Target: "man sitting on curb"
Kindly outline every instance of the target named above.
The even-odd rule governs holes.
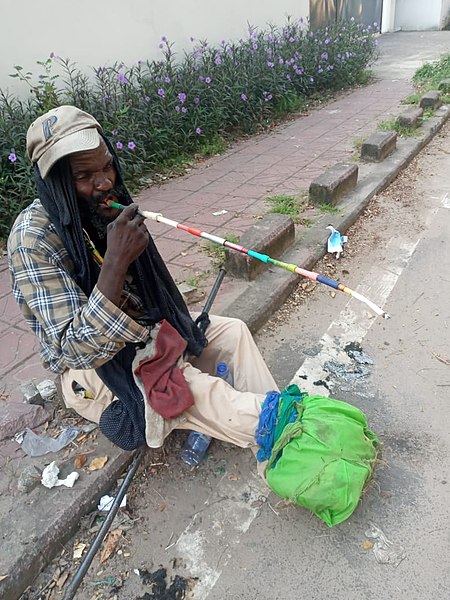
[[[173,409],[163,414],[162,439],[175,428],[195,430],[242,447],[256,447],[255,432],[266,392],[278,389],[244,322],[234,319],[212,316],[205,336],[191,317],[188,310],[123,182],[116,153],[94,117],[72,106],[62,106],[48,112],[34,121],[27,132],[27,152],[34,166],[38,197],[18,217],[8,238],[8,257],[14,295],[27,322],[40,341],[43,366],[60,375],[65,403],[85,418],[99,423],[102,432],[122,449],[134,449],[152,438],[147,411],[148,405],[141,392],[145,388],[150,397],[165,390],[155,390],[154,375],[172,386],[169,401]],[[146,370],[153,382],[147,390],[142,372],[143,385],[137,385],[133,372],[136,366],[136,351],[158,358]],[[234,387],[212,375],[219,360],[226,362],[234,377]],[[107,198],[127,206],[123,212],[108,206]]]

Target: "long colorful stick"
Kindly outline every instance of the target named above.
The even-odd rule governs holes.
[[[386,319],[390,316],[381,308],[361,294],[332,279],[326,277],[315,272],[304,269],[294,264],[291,264],[276,260],[265,254],[262,254],[220,237],[194,228],[164,217],[161,213],[157,213],[149,211],[138,211],[144,217],[187,232],[198,237],[206,239],[212,242],[232,249],[243,254],[250,256],[264,263],[274,265],[312,280],[327,285],[332,288],[345,293],[369,306],[376,314]],[[123,210],[125,206],[108,199],[106,203],[111,207]]]

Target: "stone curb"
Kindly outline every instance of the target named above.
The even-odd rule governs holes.
[[[433,117],[427,120],[421,127],[423,133],[422,137],[402,139],[398,140],[397,149],[380,163],[360,163],[360,179],[355,190],[351,193],[338,205],[342,213],[333,217],[333,224],[341,233],[345,233],[361,214],[373,196],[384,190],[411,161],[432,139],[450,117],[450,107],[442,106]],[[242,319],[254,334],[284,302],[301,279],[295,274],[289,274],[283,269],[267,270],[253,282],[249,283],[245,291],[222,310],[221,314]],[[325,229],[330,220],[330,215],[325,215],[299,238],[294,245],[280,260],[311,270],[316,263],[326,254],[326,242],[328,235]]]
[[[109,454],[110,459],[103,469],[79,480],[71,490],[56,488],[49,490],[40,487],[30,494],[29,502],[19,506],[14,518],[4,531],[2,542],[4,546],[10,544],[10,553],[0,566],[0,573],[9,576],[0,583],[0,597],[5,600],[16,600],[42,569],[51,561],[63,544],[77,529],[80,518],[93,509],[101,495],[108,491],[130,462],[134,454],[123,451],[109,443],[103,436],[99,436],[99,450]],[[334,225],[342,234],[356,221],[374,195],[384,190],[411,161],[431,140],[450,117],[450,107],[444,106],[437,111],[437,115],[422,124],[423,136],[399,141],[396,151],[380,163],[360,164],[360,178],[356,189],[339,204],[342,214],[333,217]],[[281,269],[267,270],[254,281],[246,283],[244,292],[220,311],[222,315],[240,318],[246,322],[252,332],[256,332],[284,302],[300,280],[298,276]],[[326,254],[326,242],[328,235],[325,229],[331,217],[325,214],[314,226],[306,230],[281,260],[310,269]]]

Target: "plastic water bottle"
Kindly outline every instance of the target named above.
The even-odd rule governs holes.
[[[197,466],[202,462],[212,439],[211,437],[205,434],[193,431],[189,435],[184,445],[180,455],[182,460],[187,464],[191,466]],[[233,378],[225,362],[221,362],[217,364],[216,371],[216,376],[225,380],[233,386]]]
[[[187,465],[194,466],[199,465],[203,460],[212,438],[205,434],[193,431],[189,435],[185,443],[181,452],[181,458]]]
[[[228,382],[232,387],[234,383],[233,378],[233,377],[231,373],[228,368],[227,364],[224,362],[219,362],[216,367],[216,376],[223,379]]]

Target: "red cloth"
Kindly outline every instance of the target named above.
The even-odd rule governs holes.
[[[146,399],[154,410],[167,419],[175,418],[194,404],[194,398],[181,370],[177,365],[177,361],[183,354],[187,346],[187,342],[181,336],[167,321],[163,320],[155,341],[156,350],[154,356],[140,362],[134,373],[141,378],[146,392]]]

